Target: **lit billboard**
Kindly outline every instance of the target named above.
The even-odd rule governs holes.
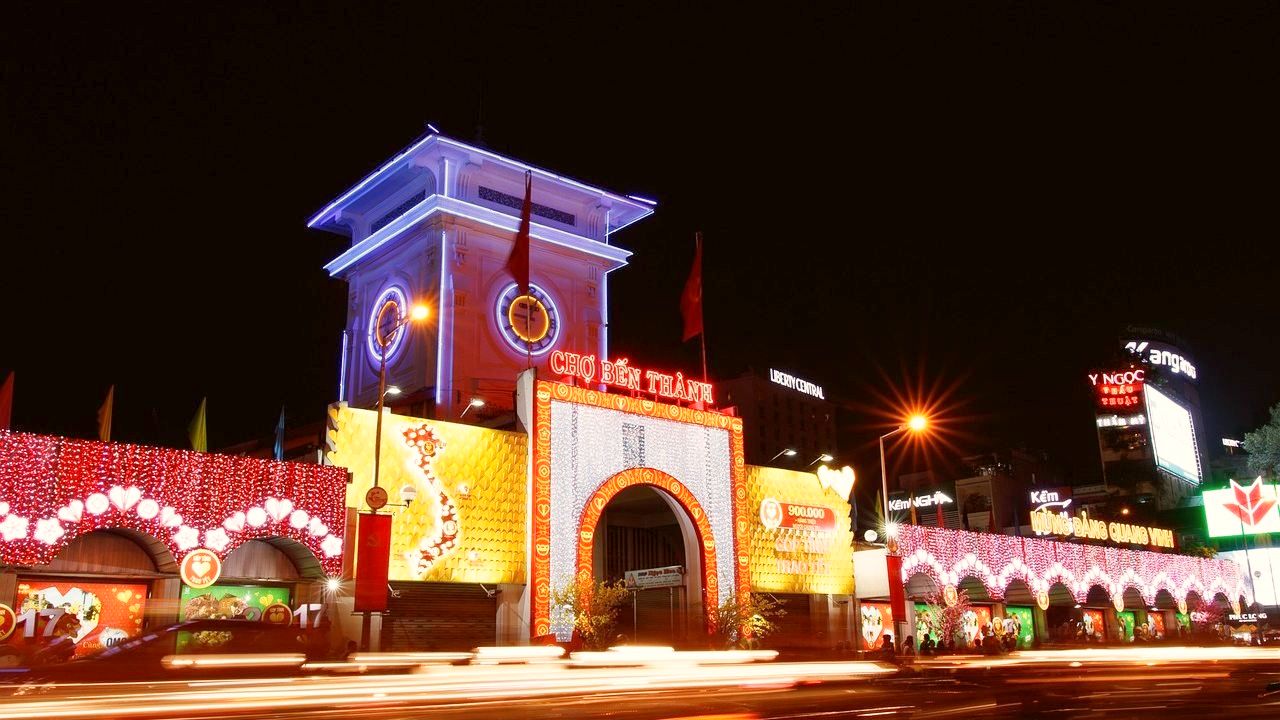
[[[1198,484],[1201,480],[1201,471],[1193,421],[1189,411],[1151,385],[1146,385],[1145,392],[1156,462],[1159,467],[1187,481]]]
[[[1277,501],[1280,495],[1275,484],[1264,484],[1260,477],[1247,486],[1242,486],[1232,479],[1229,488],[1217,490],[1209,490],[1202,493],[1209,537],[1229,537],[1280,532],[1280,509]]]

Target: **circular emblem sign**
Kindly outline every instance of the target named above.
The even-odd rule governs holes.
[[[782,509],[780,503],[774,499],[766,497],[761,503],[759,514],[761,522],[766,528],[771,530],[776,529],[781,525],[782,519]]]
[[[213,585],[220,578],[221,568],[221,562],[215,553],[205,548],[199,548],[186,555],[180,565],[180,578],[188,586],[194,589],[202,589]]]
[[[1041,590],[1036,593],[1036,602],[1038,607],[1042,610],[1047,610],[1049,607],[1049,601],[1050,601],[1048,593],[1044,590]]]
[[[1177,602],[1177,608],[1178,612],[1185,615],[1188,609],[1187,603],[1185,599],[1179,599]]]
[[[365,499],[366,504],[373,510],[377,510],[386,506],[388,502],[388,494],[386,490],[380,486],[374,486],[369,489],[366,494]]]
[[[958,602],[958,592],[956,587],[952,585],[946,585],[943,592],[945,604],[949,607],[954,607]]]
[[[1124,599],[1122,594],[1118,593],[1112,597],[1113,602],[1113,606],[1117,612],[1123,611],[1125,606]]]
[[[0,604],[0,642],[2,642],[10,636],[16,628],[17,624],[17,618],[15,613],[12,608],[4,604]]]
[[[262,611],[261,622],[274,625],[287,626],[291,624],[293,617],[292,612],[288,605],[281,603],[276,603],[268,606]]]

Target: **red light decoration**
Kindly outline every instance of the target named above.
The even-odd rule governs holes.
[[[939,587],[956,586],[965,578],[977,578],[993,598],[1003,599],[1011,580],[1022,580],[1034,596],[1047,591],[1054,583],[1062,583],[1078,602],[1084,603],[1092,586],[1101,586],[1112,598],[1123,594],[1128,587],[1136,588],[1147,605],[1155,604],[1158,591],[1167,590],[1175,600],[1184,600],[1192,590],[1202,597],[1211,597],[1219,591],[1231,600],[1241,597],[1252,603],[1252,592],[1239,565],[1230,561],[1027,538],[908,525],[902,525],[898,532],[899,551],[902,556],[902,583],[917,573],[930,577]]]
[[[1142,403],[1142,395],[1145,379],[1145,370],[1139,368],[1121,371],[1093,373],[1088,375],[1095,389],[1097,403],[1100,409],[1108,412],[1138,408]]]
[[[282,462],[171,449],[0,431],[0,564],[46,565],[73,540],[94,530],[118,528],[140,531],[166,544],[178,562],[194,549],[205,546],[221,559],[248,540],[280,537],[297,541],[313,552],[327,575],[341,572],[347,471],[338,467]]]

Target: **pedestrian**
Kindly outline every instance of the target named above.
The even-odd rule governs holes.
[[[879,650],[880,658],[885,661],[890,662],[895,662],[895,647],[892,635],[887,633],[882,636]]]
[[[906,636],[904,639],[901,650],[901,655],[905,658],[910,658],[916,655],[914,640],[913,636]]]

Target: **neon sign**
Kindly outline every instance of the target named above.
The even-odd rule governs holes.
[[[770,380],[775,383],[780,385],[809,395],[816,398],[825,400],[824,392],[821,386],[796,377],[787,373],[771,368],[769,372]]]
[[[1145,373],[1141,368],[1126,371],[1094,373],[1088,375],[1097,392],[1097,400],[1100,407],[1108,411],[1120,409],[1135,408],[1140,407]]]
[[[578,379],[587,384],[597,383],[621,389],[651,394],[663,398],[714,405],[712,384],[685,377],[680,371],[673,375],[631,366],[626,358],[614,361],[602,360],[593,354],[581,354],[555,350],[550,357],[550,368],[554,374]]]
[[[1175,374],[1183,374],[1193,380],[1197,379],[1197,371],[1194,365],[1171,346],[1147,341],[1131,341],[1126,344],[1125,348],[1136,355],[1143,356],[1149,364],[1167,367]]]
[[[1090,517],[1086,510],[1073,517],[1064,510],[1055,512],[1051,504],[1034,510],[1030,514],[1032,529],[1038,535],[1057,535],[1105,541],[1122,544],[1135,544],[1174,548],[1173,532],[1169,529],[1115,522],[1107,522]]]
[[[1228,488],[1202,492],[1209,537],[1229,537],[1280,532],[1280,494],[1275,484],[1264,484],[1260,476],[1247,486],[1240,484],[1232,479]]]
[[[889,510],[895,512],[908,511],[913,505],[916,509],[954,503],[954,499],[942,491],[938,490],[930,493],[918,495],[910,499],[901,496],[889,498]]]

